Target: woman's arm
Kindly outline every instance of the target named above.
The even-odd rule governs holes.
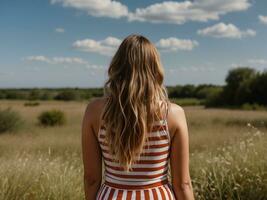
[[[194,198],[189,169],[189,143],[188,130],[186,118],[183,108],[175,104],[171,104],[173,105],[171,110],[173,129],[172,143],[171,145],[170,160],[172,180],[172,184],[175,195],[177,200],[194,200]]]
[[[95,116],[97,112],[96,109],[98,108],[97,103],[98,105],[97,100],[92,100],[88,105],[85,112],[83,119],[82,126],[82,138],[81,136],[82,144],[82,151],[84,170],[84,181],[85,199],[88,200],[95,200],[99,188],[101,184],[102,178],[102,163],[101,150],[98,143],[96,135],[99,133],[94,134],[93,124],[97,123],[95,122],[97,118],[96,116]]]

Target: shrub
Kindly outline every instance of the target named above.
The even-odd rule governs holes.
[[[14,131],[18,129],[21,124],[22,126],[22,120],[19,114],[11,109],[12,108],[5,108],[7,109],[0,110],[0,133],[11,131]]]
[[[40,97],[41,100],[49,100],[53,99],[52,92],[45,91],[44,93],[43,91],[43,93]]]
[[[194,97],[195,86],[192,84],[187,84],[183,86],[180,92],[181,97],[185,97],[189,98],[192,97],[190,98]]]
[[[61,125],[65,124],[66,120],[65,115],[62,111],[53,109],[55,110],[45,111],[43,112],[38,116],[39,124],[45,126],[54,126]]]
[[[28,100],[36,100],[40,99],[41,95],[41,93],[39,89],[33,89],[33,91],[32,89],[28,95]]]
[[[206,100],[205,102],[205,106],[206,108],[213,107],[219,107],[223,104],[224,100],[222,94],[222,90],[224,89],[220,88],[215,88],[217,89],[212,90],[209,95],[208,95]]]
[[[4,93],[6,93],[5,98],[8,99],[27,99],[28,95],[27,93],[23,91],[12,90],[8,90]]]
[[[169,87],[168,90],[168,94],[169,98],[177,98],[181,97],[180,93],[181,95],[182,86],[178,85],[174,87]]]
[[[24,106],[37,106],[41,104],[38,102],[32,101],[28,101],[30,102],[26,102],[25,101]]]
[[[256,103],[251,103],[253,104],[247,103],[245,103],[241,105],[241,108],[245,110],[266,110],[266,106],[260,105]]]
[[[65,91],[59,92],[55,97],[56,100],[62,100],[66,101],[77,100],[79,99],[79,96],[77,92],[72,90],[67,90]]]
[[[0,91],[0,99],[5,99],[6,96],[5,96],[4,92]]]

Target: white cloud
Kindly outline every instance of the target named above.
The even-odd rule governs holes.
[[[91,70],[104,70],[105,69],[104,66],[101,65],[89,64],[85,66],[86,69]]]
[[[220,17],[220,15],[224,15],[230,12],[234,12],[247,10],[251,6],[249,0],[205,0],[191,1],[187,0],[182,2],[172,1],[165,1],[160,3],[156,3],[144,8],[137,8],[134,13],[129,13],[128,17],[129,21],[146,21],[154,23],[165,23],[182,24],[188,21],[194,21],[205,22],[209,20],[218,20]]]
[[[50,0],[51,4],[55,4],[57,3],[61,4],[65,7],[70,7],[87,12],[88,15],[91,15],[97,17],[102,17],[119,18],[125,16],[127,16],[128,12],[128,8],[124,5],[117,1],[109,0]]]
[[[74,48],[81,51],[90,52],[96,53],[107,56],[112,56],[115,52],[119,46],[122,41],[121,39],[110,36],[102,40],[87,39],[75,41],[72,45]],[[168,38],[163,38],[156,42],[155,44],[157,48],[161,51],[165,52],[181,50],[191,50],[197,46],[199,45],[197,41],[188,39],[180,39],[172,37]]]
[[[237,68],[246,66],[248,66],[242,63],[232,63],[228,66],[225,67],[230,69],[234,68]]]
[[[40,55],[38,56],[29,56],[25,58],[23,58],[23,60],[32,61],[36,61],[49,63],[50,61],[47,57]]]
[[[170,68],[166,68],[166,72],[167,71],[171,74],[178,72],[211,72],[216,70],[216,68],[207,66],[182,66],[184,67]]]
[[[267,16],[259,15],[258,17],[260,22],[263,24],[267,24]]]
[[[252,64],[266,65],[267,65],[267,60],[265,59],[249,59],[248,62]]]
[[[32,62],[41,62],[51,64],[75,64],[84,65],[89,63],[81,58],[77,57],[55,57],[49,58],[45,56],[41,55],[37,55],[39,56],[29,56],[22,59],[24,60]]]
[[[174,37],[170,37],[165,39],[163,38],[159,40],[156,44],[156,48],[157,46],[159,49],[160,50],[165,51],[169,51],[186,50],[191,50],[197,46],[198,46],[198,42],[194,40],[184,39],[179,39]]]
[[[246,60],[244,58],[243,61],[239,62],[233,63],[228,67],[230,68],[247,67],[248,67],[258,70],[262,71],[267,70],[267,59],[261,58],[253,58],[251,59]]]
[[[136,21],[156,23],[163,23],[182,24],[186,22],[191,21],[205,22],[211,20],[216,20],[220,19],[220,16],[226,14],[230,12],[235,12],[247,10],[252,4],[247,0],[198,0],[196,1],[188,0],[177,2],[179,1],[164,1],[160,3],[155,3],[143,8],[136,8],[134,12],[129,11],[127,6],[123,4],[118,1],[110,0],[50,0],[51,4],[60,4],[65,7],[69,7],[74,8],[78,10],[85,11],[89,15],[97,17],[102,17],[119,18],[124,17],[131,21]]]
[[[66,31],[64,30],[66,29],[62,28],[59,27],[55,29],[55,32],[60,33],[64,33]]]
[[[59,64],[87,64],[87,61],[83,60],[82,58],[76,57],[53,57],[51,60],[52,63]]]
[[[81,51],[98,53],[100,54],[109,56],[113,54],[121,43],[121,40],[117,38],[109,36],[103,40],[95,41],[97,40],[90,39],[78,40],[73,43],[73,47]]]
[[[10,77],[15,75],[15,73],[13,72],[0,72],[0,78],[1,76],[0,83],[3,79],[7,78],[11,78]]]
[[[239,39],[245,37],[251,36],[255,36],[256,34],[256,32],[254,30],[250,29],[245,30],[241,30],[233,24],[229,23],[230,24],[226,24],[221,22],[212,26],[197,31],[198,34],[204,36],[209,36],[219,38],[226,38]]]

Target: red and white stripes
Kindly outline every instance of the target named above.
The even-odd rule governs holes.
[[[105,165],[105,181],[99,190],[97,197],[98,200],[118,200],[122,199],[129,200],[167,200],[174,200],[175,198],[168,180],[167,174],[168,172],[168,161],[169,157],[170,143],[167,120],[159,120],[161,121],[154,122],[152,132],[148,133],[148,140],[145,144],[139,160],[135,162],[132,167],[132,170],[128,172],[124,171],[123,169],[115,159],[114,161],[113,155],[109,153],[108,145],[105,141],[105,127],[102,125],[99,131],[98,138],[101,147]]]
[[[131,190],[119,189],[111,187],[105,184],[102,184],[97,196],[97,200],[148,200],[175,200],[175,198],[169,185],[167,184],[162,185],[157,187],[146,189],[135,190]]]

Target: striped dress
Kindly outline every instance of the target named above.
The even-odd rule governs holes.
[[[98,137],[105,165],[104,172],[104,181],[97,194],[97,200],[175,200],[175,198],[171,185],[168,180],[168,167],[170,144],[170,140],[168,127],[166,118],[162,120],[154,122],[152,131],[148,134],[148,139],[143,148],[140,159],[132,166],[133,170],[126,172],[118,163],[113,161],[112,156],[109,152],[108,147],[104,140],[105,138],[105,127],[101,125],[99,132]]]

